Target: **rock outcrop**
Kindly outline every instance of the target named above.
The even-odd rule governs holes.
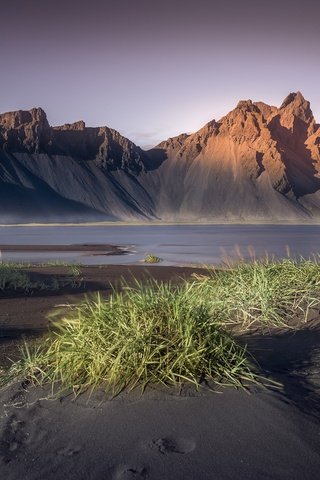
[[[0,147],[2,147],[4,151],[12,151],[16,152],[21,151],[26,151],[32,153],[38,153],[50,140],[50,129],[45,112],[40,108],[34,108],[29,111],[25,111],[9,112],[4,114],[0,114]]]

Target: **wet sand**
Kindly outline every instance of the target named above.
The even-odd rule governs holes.
[[[73,252],[86,252],[97,253],[107,255],[121,255],[129,253],[126,248],[114,245],[88,243],[86,244],[55,245],[34,245],[22,244],[18,245],[8,244],[0,244],[0,251],[7,252]]]
[[[191,387],[184,388],[181,393],[172,388],[149,388],[143,396],[139,391],[122,394],[113,399],[106,398],[102,392],[86,393],[75,400],[71,394],[54,401],[45,399],[50,391],[18,382],[0,391],[0,469],[4,479],[15,480],[69,479],[82,480],[149,479],[159,480],[210,479],[224,480],[243,479],[309,480],[318,476],[320,467],[320,338],[319,320],[315,320],[298,331],[276,331],[268,335],[253,334],[241,337],[258,362],[264,375],[281,383],[281,389],[252,388],[250,393],[230,388],[220,389],[216,394],[203,389],[197,392]],[[122,276],[130,283],[134,277],[143,281],[151,276],[160,280],[177,282],[195,272],[190,268],[151,266],[105,266],[80,268],[85,285],[80,290],[67,288],[58,292],[37,292],[27,297],[21,293],[10,293],[0,298],[0,323],[3,334],[3,344],[13,347],[20,333],[30,334],[47,329],[50,322],[47,317],[50,312],[68,303],[74,303],[99,290],[104,295],[110,295],[111,285],[118,287]],[[61,278],[69,276],[68,267],[34,267],[28,271],[37,277],[48,278],[53,275]]]

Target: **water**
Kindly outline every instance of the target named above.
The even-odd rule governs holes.
[[[320,253],[320,225],[164,225],[154,225],[132,226],[116,225],[108,226],[95,226],[8,227],[0,227],[0,244],[18,244],[39,245],[97,243],[118,245],[129,247],[131,254],[119,256],[87,255],[89,253],[73,252],[60,253],[48,252],[2,252],[2,259],[21,262],[38,263],[59,260],[69,262],[76,262],[93,265],[98,264],[137,264],[141,262],[147,253],[155,254],[163,259],[162,265],[215,264],[219,264],[226,258],[239,258],[239,252],[247,259],[254,253],[257,258],[267,254],[279,258],[288,256],[288,250],[291,256],[301,256],[308,257],[313,254]]]

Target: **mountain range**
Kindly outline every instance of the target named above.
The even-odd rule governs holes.
[[[41,108],[0,114],[0,223],[31,222],[113,220],[216,221],[244,222],[267,221],[290,222],[318,221],[320,217],[320,126],[316,123],[308,102],[299,91],[288,95],[279,108],[250,100],[240,101],[236,108],[218,121],[212,120],[197,132],[170,138],[148,151],[143,150],[111,128],[105,127],[87,127],[83,121],[56,127],[50,127],[45,113]]]

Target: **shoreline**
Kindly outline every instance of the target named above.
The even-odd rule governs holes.
[[[27,244],[0,244],[0,251],[7,252],[90,252],[94,253],[98,252],[99,254],[108,255],[124,255],[130,253],[128,247],[115,245],[105,244],[87,243],[85,244],[77,244],[63,245],[65,244],[58,245],[42,244],[38,245],[34,244],[31,245]]]
[[[71,222],[60,222],[44,223],[40,222],[0,224],[0,227],[76,227],[83,226],[87,227],[94,226],[102,226],[109,227],[126,226],[124,227],[133,226],[200,226],[219,225],[224,226],[228,225],[237,226],[251,225],[253,226],[258,225],[283,226],[320,226],[320,220],[312,222],[310,221],[300,221],[302,222],[294,221],[275,221],[277,220],[241,221],[237,220],[231,221],[223,220],[204,221],[152,221],[152,220],[143,222],[135,221],[132,222],[128,221],[107,221],[79,222],[75,223]]]

